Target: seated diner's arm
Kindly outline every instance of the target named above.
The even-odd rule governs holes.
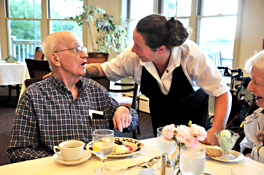
[[[38,123],[35,116],[33,108],[33,104],[30,103],[30,101],[26,95],[22,95],[19,101],[19,103],[16,110],[16,115],[11,135],[10,143],[7,152],[12,162],[16,162],[33,159],[50,156],[54,153],[53,152],[46,150],[40,146],[39,141],[39,133],[37,123]]]
[[[119,105],[119,103],[113,98],[111,96],[106,89],[103,89],[104,92],[103,93],[105,97],[106,101],[104,106],[108,107],[104,113],[109,121],[109,123],[113,123],[115,130],[117,127],[119,131],[122,132],[124,128],[127,128],[128,132],[132,132],[133,130],[137,128],[138,124],[138,115],[135,109],[125,106]]]
[[[138,125],[138,116],[137,112],[133,109],[132,108],[128,109],[130,107],[120,106],[117,109],[113,118],[113,122],[115,130],[117,127],[119,131],[122,132],[124,128],[127,128],[128,132],[132,132]]]

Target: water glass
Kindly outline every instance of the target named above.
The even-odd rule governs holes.
[[[159,127],[157,130],[157,147],[159,151],[163,154],[163,153],[167,153],[169,155],[173,154],[176,150],[177,146],[175,142],[176,141],[169,141],[164,138],[163,135],[162,131],[163,127]]]
[[[157,127],[157,147],[160,153],[161,151],[162,155],[163,153],[167,153],[169,155],[173,154],[176,150],[177,146],[175,142],[176,141],[169,141],[165,139],[164,139],[162,131],[163,129],[163,127],[159,127],[158,129]],[[159,169],[161,169],[161,164],[160,164],[156,167]]]
[[[190,149],[185,146],[182,146],[180,152],[180,168],[182,175],[203,175],[203,174],[205,167],[205,149],[200,147],[199,147],[195,149]]]

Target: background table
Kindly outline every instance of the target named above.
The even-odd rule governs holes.
[[[26,63],[0,63],[0,85],[10,85],[23,84],[24,80],[27,78],[29,78],[29,74],[27,68]]]
[[[0,85],[8,85],[9,87],[9,101],[11,97],[11,92],[12,86],[10,85],[16,85],[17,100],[19,96],[19,91],[20,87],[19,85],[23,84],[24,80],[27,78],[29,78],[29,74],[28,72],[26,63],[18,63],[20,62],[12,63],[5,63],[1,62],[0,65]],[[7,101],[6,103],[8,103]]]
[[[75,174],[84,175],[95,175],[94,170],[98,167],[102,165],[100,159],[93,154],[90,159],[83,163],[78,165],[70,166],[63,165],[58,163],[51,157],[44,158],[17,163],[1,166],[0,167],[0,174],[3,175],[48,175],[71,175]],[[157,149],[156,142],[156,138],[141,140],[145,145],[145,149],[141,152],[130,157],[122,158],[107,158],[106,164],[108,165],[112,164],[121,166],[125,168],[125,167],[139,163],[148,160],[153,157],[161,154]],[[264,164],[259,163],[248,158],[244,158],[242,161],[234,163],[229,163],[221,162],[208,158],[207,157],[205,165],[205,171],[211,173],[215,175],[231,175],[231,168],[237,166],[241,166],[254,168],[264,172]],[[142,168],[133,168],[125,172],[125,175],[137,175]],[[152,168],[160,175],[160,171],[156,169],[157,165],[156,163]]]

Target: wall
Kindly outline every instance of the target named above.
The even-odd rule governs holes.
[[[109,15],[113,15],[113,17],[117,24],[120,24],[119,19],[120,16],[124,16],[122,9],[123,3],[124,0],[88,0],[88,3],[93,5],[98,6],[105,10]],[[91,29],[92,31],[93,29],[92,35],[94,36],[93,39],[95,45],[96,36],[97,34],[96,29],[92,24]],[[115,53],[112,51],[110,51],[109,60],[116,57],[117,55],[117,53]],[[88,40],[88,50],[93,50],[89,48],[92,46],[91,45],[90,40]]]
[[[263,11],[264,7],[264,0],[244,0],[244,6],[242,18],[242,24],[241,37],[239,47],[240,47],[236,67],[234,68],[244,68],[245,61],[249,58],[254,55],[255,51],[261,51],[264,37],[264,15]],[[247,76],[249,76],[249,74],[244,71]]]

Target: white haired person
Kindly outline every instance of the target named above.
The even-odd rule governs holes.
[[[59,31],[49,35],[45,41],[43,50],[45,56],[48,60],[52,70],[52,74],[49,78],[33,84],[26,89],[19,100],[16,111],[16,115],[11,136],[10,144],[7,152],[12,162],[16,162],[50,156],[54,155],[53,147],[66,140],[80,140],[86,143],[92,140],[92,132],[97,129],[106,129],[110,128],[111,124],[121,132],[126,128],[131,131],[137,127],[138,123],[138,116],[135,110],[125,106],[121,106],[113,99],[105,88],[91,79],[82,77],[85,75],[85,67],[87,55],[87,49],[83,47],[83,43],[79,37],[70,31]],[[92,111],[100,111],[103,115],[95,117],[91,115]]]
[[[240,144],[242,154],[243,153],[247,157],[251,157],[252,159],[262,163],[264,163],[264,148],[263,144],[264,136],[264,84],[264,50],[254,55],[253,57],[246,61],[245,67],[246,71],[250,72],[251,74],[252,79],[247,88],[252,93],[256,100],[257,106],[260,107],[256,110],[255,110],[253,114],[249,116],[245,119],[244,124],[245,137]]]

